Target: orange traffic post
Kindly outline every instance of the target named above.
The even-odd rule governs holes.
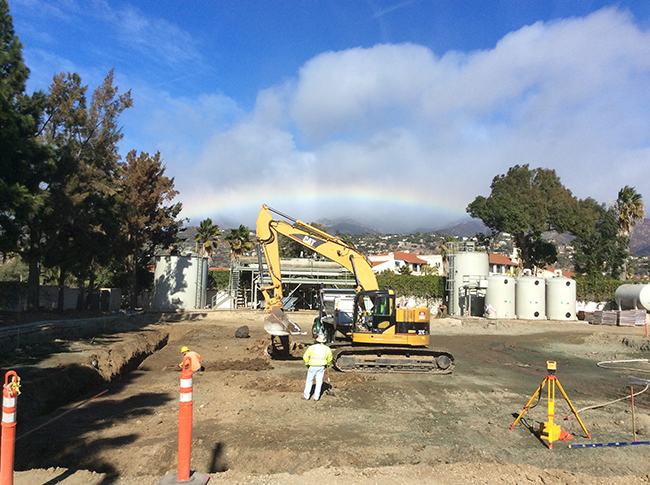
[[[180,392],[179,415],[178,442],[178,466],[177,473],[165,475],[158,485],[187,484],[206,484],[209,480],[209,476],[195,472],[191,474],[190,469],[193,413],[193,373],[191,370],[191,358],[186,356],[181,365]]]
[[[20,380],[15,371],[8,371],[5,376],[5,380],[3,390],[1,433],[0,472],[0,485],[13,485],[14,471],[15,442],[16,430],[16,417],[17,397],[20,393],[19,389],[20,385]],[[9,382],[10,375],[13,379]]]
[[[179,425],[178,432],[178,481],[185,482],[189,481],[190,470],[191,448],[193,413],[193,381],[191,367],[191,360],[188,356],[183,359],[180,383]]]

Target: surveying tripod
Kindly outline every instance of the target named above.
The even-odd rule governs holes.
[[[552,450],[553,441],[562,440],[569,440],[573,438],[570,434],[565,431],[558,425],[553,423],[555,417],[555,387],[557,386],[589,439],[590,435],[585,427],[559,381],[555,375],[557,365],[555,361],[547,361],[547,370],[548,374],[545,378],[542,383],[525,406],[510,428],[512,430],[532,404],[536,397],[540,395],[546,385],[549,384],[548,391],[548,421],[540,424],[540,438],[548,440],[549,443],[548,448]]]

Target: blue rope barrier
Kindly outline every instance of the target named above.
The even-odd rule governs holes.
[[[629,446],[634,445],[650,445],[650,441],[633,441],[631,442],[615,442],[607,443],[585,444],[571,444],[567,447],[572,448],[586,448],[609,447]]]

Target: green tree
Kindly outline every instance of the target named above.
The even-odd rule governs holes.
[[[230,270],[213,270],[209,272],[208,289],[220,291],[228,288],[229,284]]]
[[[428,276],[433,275],[437,275],[439,274],[439,270],[437,266],[433,266],[433,267],[428,264],[424,264],[421,269],[421,270],[422,275]]]
[[[406,264],[404,264],[400,266],[398,270],[399,274],[404,275],[412,275],[412,271],[410,267]]]
[[[619,191],[615,207],[617,215],[617,221],[620,233],[625,236],[629,237],[633,227],[644,219],[645,209],[641,194],[637,193],[634,187],[626,186]]]
[[[637,193],[634,187],[626,186],[619,191],[615,207],[619,232],[622,241],[626,242],[625,247],[625,261],[622,272],[623,279],[629,279],[631,274],[627,265],[627,260],[629,256],[629,246],[633,227],[644,219],[645,210],[641,194]]]
[[[579,234],[573,242],[574,250],[574,268],[576,272],[591,278],[601,278],[605,277],[618,279],[623,270],[629,244],[629,238],[619,233],[618,218],[616,210],[612,207],[597,204],[593,201],[594,209],[598,211],[599,216],[591,232],[586,231]]]
[[[0,189],[0,252],[17,252],[29,266],[28,288],[28,308],[38,309],[38,288],[40,273],[40,261],[37,256],[41,242],[35,234],[30,236],[27,231],[38,229],[38,214],[47,204],[48,188],[53,176],[53,168],[49,158],[49,149],[40,139],[41,122],[45,104],[45,94],[39,91],[30,96],[24,93],[30,70],[24,64],[22,56],[22,45],[13,29],[13,20],[9,13],[8,1],[0,0]]]
[[[225,239],[231,250],[231,255],[232,259],[237,259],[243,255],[243,254],[252,250],[253,246],[250,235],[250,231],[248,227],[241,224],[238,229],[231,229]]]
[[[174,179],[165,176],[165,168],[158,152],[153,157],[146,153],[142,153],[138,156],[134,149],[126,156],[126,162],[120,162],[119,195],[122,206],[124,253],[128,255],[130,268],[129,295],[131,308],[137,307],[137,297],[143,285],[138,284],[138,268],[147,266],[152,260],[156,249],[160,247],[169,247],[172,243],[183,221],[177,218],[182,208],[182,203],[170,204],[178,193],[174,187]]]
[[[543,243],[542,236],[543,231],[555,230],[560,233],[568,232],[574,234],[585,231],[587,227],[592,227],[597,215],[586,210],[587,206],[582,205],[561,183],[554,170],[538,168],[530,170],[528,165],[516,165],[508,170],[507,174],[494,177],[491,186],[491,193],[489,197],[478,196],[467,208],[467,212],[474,218],[478,218],[495,233],[504,232],[512,234],[520,251],[524,267],[528,268],[553,262],[553,254],[548,245]]]
[[[449,257],[451,249],[451,244],[457,240],[452,236],[447,236],[441,240],[439,248],[442,257],[443,269],[443,275],[449,275]]]
[[[89,104],[86,96],[87,86],[82,86],[80,77],[76,74],[59,74],[55,76],[49,92],[46,111],[47,119],[43,132],[44,139],[54,150],[53,159],[57,168],[57,179],[49,187],[51,202],[57,206],[49,218],[50,231],[40,236],[43,241],[56,241],[58,251],[53,255],[44,251],[41,257],[45,257],[46,266],[59,266],[59,307],[63,304],[63,284],[68,273],[74,274],[79,284],[79,308],[85,307],[84,293],[85,281],[89,281],[89,292],[92,293],[96,275],[102,267],[108,265],[113,257],[120,228],[116,194],[119,156],[117,145],[122,136],[118,121],[122,112],[133,104],[129,93],[118,94],[118,88],[113,85],[113,71],[109,71],[102,84],[93,93]]]
[[[13,257],[5,260],[0,265],[0,281],[21,281],[27,278],[29,269],[23,260],[17,257]]]
[[[203,221],[201,221],[198,229],[194,237],[195,241],[199,243],[201,247],[201,254],[210,257],[218,246],[218,237],[223,233],[219,230],[219,226],[214,224],[213,223],[211,218],[207,218]]]

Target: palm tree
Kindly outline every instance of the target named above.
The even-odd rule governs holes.
[[[208,218],[201,222],[194,239],[201,244],[201,254],[204,256],[211,256],[213,252],[218,247],[217,237],[223,233],[219,230],[219,226],[213,224],[211,218]]]
[[[629,236],[634,226],[644,220],[645,210],[641,194],[637,193],[634,187],[629,187],[627,185],[619,191],[615,207],[618,219],[617,221],[620,235]]]
[[[230,246],[232,259],[237,259],[245,253],[252,250],[253,245],[250,239],[250,231],[248,227],[241,224],[238,229],[231,229],[230,232],[225,239]]]
[[[449,263],[450,243],[457,240],[452,236],[448,236],[442,240],[441,240],[439,248],[442,256],[443,270],[443,275],[449,275]]]
[[[645,210],[641,194],[637,193],[634,187],[629,187],[627,185],[619,191],[617,200],[615,204],[619,237],[622,237],[627,250],[629,250],[630,238],[633,227],[644,219]],[[630,276],[627,266],[627,257],[622,277],[628,279]]]

